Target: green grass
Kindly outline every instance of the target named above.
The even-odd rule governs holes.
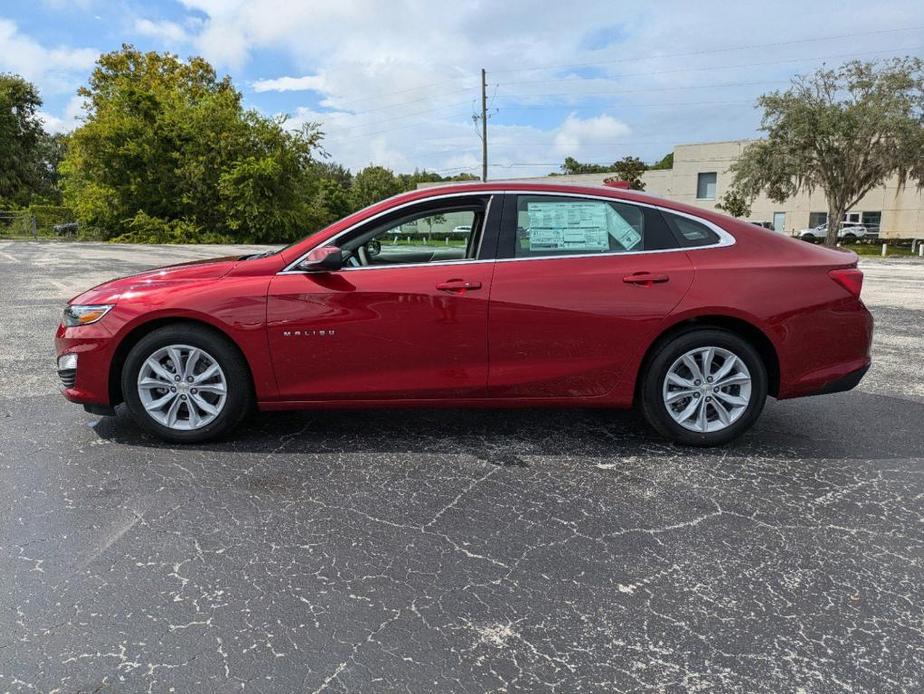
[[[861,256],[881,256],[882,250],[882,243],[874,243],[872,244],[858,244],[842,245],[843,248],[850,250]],[[910,246],[889,245],[887,248],[887,257],[911,256],[912,252]]]

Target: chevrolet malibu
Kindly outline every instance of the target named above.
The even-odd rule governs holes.
[[[270,253],[173,266],[104,283],[70,300],[56,335],[57,366],[65,397],[95,414],[111,415],[122,401],[139,426],[171,442],[199,442],[227,434],[253,409],[470,406],[483,407],[637,407],[656,432],[683,445],[717,445],[739,436],[756,422],[767,396],[784,399],[852,389],[869,369],[872,318],[860,299],[862,279],[854,253],[813,246],[723,215],[623,189],[559,185],[467,184],[413,191],[368,207],[286,248]]]

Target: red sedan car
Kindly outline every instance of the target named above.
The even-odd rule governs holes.
[[[768,395],[781,399],[847,390],[858,383],[870,365],[871,316],[860,299],[862,279],[854,254],[810,245],[729,217],[623,189],[536,184],[465,184],[413,191],[370,206],[278,252],[174,266],[108,282],[71,299],[55,339],[64,396],[96,414],[109,414],[122,401],[141,427],[173,442],[199,442],[228,432],[251,410],[401,406],[527,406],[639,408],[655,430],[681,444],[713,445],[731,440],[753,425]]]

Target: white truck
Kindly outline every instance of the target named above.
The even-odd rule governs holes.
[[[865,226],[858,224],[854,224],[845,222],[842,227],[838,232],[838,240],[847,243],[852,243],[860,239],[868,237],[869,233]],[[797,236],[803,240],[813,243],[824,240],[827,235],[827,224],[822,224],[812,228],[804,229],[797,232]]]

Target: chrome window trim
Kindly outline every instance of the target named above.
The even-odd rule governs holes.
[[[695,215],[654,204],[588,193],[497,189],[452,193],[414,200],[382,211],[343,230],[302,255],[276,274],[314,274],[315,271],[293,269],[305,259],[312,250],[328,245],[359,227],[385,215],[412,205],[446,199],[484,195],[491,196],[485,211],[485,224],[495,195],[520,195],[558,197],[570,197],[615,202],[649,208],[683,217],[704,225],[719,236],[719,242],[708,245],[662,249],[601,253],[558,255],[512,258],[466,259],[393,264],[389,265],[341,268],[338,272],[450,265],[498,262],[544,261],[577,258],[590,258],[698,251],[731,246],[737,242],[734,236],[711,221]],[[483,228],[479,241],[479,254],[485,233]]]

